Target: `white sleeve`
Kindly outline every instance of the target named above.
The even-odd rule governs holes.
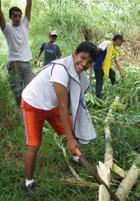
[[[29,22],[26,16],[24,16],[22,20],[22,24],[26,26],[24,27],[27,27],[28,29],[29,23]]]
[[[11,29],[11,25],[8,23],[7,22],[3,31],[4,35],[7,35]]]
[[[50,80],[52,82],[54,82],[59,83],[63,85],[67,88],[68,87],[69,77],[69,76],[64,67],[59,65],[58,66],[56,65],[53,69],[52,74]]]
[[[105,51],[103,50],[107,49],[110,43],[110,41],[105,41],[98,46],[101,50]]]

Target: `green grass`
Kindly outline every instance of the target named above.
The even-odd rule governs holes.
[[[28,200],[47,201],[93,201],[98,199],[98,188],[93,189],[87,188],[84,189],[73,185],[66,185],[65,182],[59,181],[63,178],[71,178],[72,176],[65,161],[62,152],[55,143],[53,131],[46,123],[46,128],[43,135],[43,141],[38,156],[36,164],[35,175],[36,180],[39,184],[38,190],[34,198],[30,198],[21,187],[24,180],[24,174],[23,155],[26,150],[23,123],[10,91],[7,78],[0,80],[1,106],[1,129],[0,156],[0,201],[24,201]],[[133,103],[131,105],[131,97],[129,91],[135,91],[135,88],[130,88],[138,85],[129,84],[137,81],[138,77],[130,72],[127,79],[122,83],[118,84],[111,94],[113,87],[106,82],[104,91],[105,90],[108,96],[105,95],[103,103],[96,104],[98,100],[92,101],[91,105],[88,101],[89,108],[97,133],[97,138],[92,143],[81,147],[82,151],[90,162],[95,166],[97,165],[98,161],[104,161],[105,142],[103,126],[104,128],[104,121],[110,105],[116,95],[120,95],[124,95],[124,89],[125,91],[125,98],[120,96],[120,99],[123,100],[127,107],[124,111],[120,113],[116,112],[111,120],[112,143],[114,150],[114,157],[117,164],[125,170],[128,170],[131,166],[135,158],[133,151],[140,153],[140,149],[139,147],[140,141],[139,132],[140,134],[139,121],[139,107],[136,107],[137,104],[134,96]],[[90,178],[90,174],[86,171],[84,167],[73,164],[71,160],[71,155],[67,149],[68,158],[72,166],[79,175],[82,178],[90,182],[95,182],[95,180]],[[138,180],[136,186],[129,195],[129,201],[136,201],[139,194],[140,185]],[[122,181],[119,177],[113,174],[115,180]],[[117,186],[114,186],[112,191],[116,190]],[[136,97],[139,94],[134,93]]]
[[[140,71],[138,65],[138,56],[136,47],[139,30],[138,31],[139,19],[138,0],[130,1],[118,1],[94,2],[91,13],[78,1],[73,0],[69,1],[34,0],[33,3],[32,19],[30,25],[30,41],[34,59],[38,53],[41,43],[47,41],[49,30],[55,30],[59,32],[58,43],[62,51],[63,56],[71,54],[79,43],[84,40],[83,29],[91,31],[94,42],[99,44],[107,34],[111,36],[115,33],[123,33],[127,41],[122,48],[123,65],[127,71],[127,75],[123,81],[119,81],[117,85],[112,87],[109,80],[105,80],[103,100],[99,102],[95,97],[95,87],[94,76],[92,76],[92,84],[87,95],[87,102],[93,122],[97,132],[97,138],[91,144],[80,147],[82,151],[90,162],[95,166],[100,161],[104,160],[105,143],[104,134],[104,120],[111,104],[114,100],[115,96],[120,96],[121,103],[125,105],[125,110],[121,112],[116,112],[111,119],[112,144],[114,149],[114,158],[117,164],[125,170],[129,170],[135,159],[134,151],[140,154],[140,75]],[[98,188],[93,189],[87,188],[84,189],[73,185],[67,185],[59,179],[71,178],[72,176],[67,166],[61,151],[57,146],[54,138],[52,129],[48,125],[43,136],[43,142],[38,155],[35,172],[35,178],[39,185],[35,198],[30,198],[21,187],[24,180],[24,171],[23,156],[26,150],[25,143],[25,137],[23,123],[9,86],[6,69],[6,64],[7,48],[6,41],[1,33],[0,38],[1,44],[0,48],[1,52],[0,57],[1,62],[0,67],[1,72],[0,75],[0,201],[84,201],[98,201]],[[96,182],[84,168],[73,164],[71,160],[71,155],[67,149],[68,158],[72,166],[80,176],[82,178],[90,182]],[[140,179],[139,179],[129,195],[128,201],[138,201],[140,198]],[[15,2],[10,2],[7,0],[3,3],[4,12],[6,14],[6,19],[8,19],[8,10]],[[113,173],[113,179],[120,183],[121,178],[117,176]],[[113,186],[113,191],[117,190],[117,186]],[[139,162],[136,164],[139,166]]]

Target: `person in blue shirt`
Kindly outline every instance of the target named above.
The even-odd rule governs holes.
[[[117,49],[116,48],[117,46],[120,47],[124,41],[123,36],[119,34],[115,34],[112,40],[113,41],[107,40],[105,41],[98,46],[99,54],[99,56],[96,62],[93,66],[94,71],[95,75],[96,83],[95,87],[96,93],[96,97],[100,99],[101,99],[102,95],[101,93],[102,91],[104,79],[104,76],[108,77],[110,80],[112,85],[114,85],[116,82],[117,84],[116,78],[116,74],[114,70],[114,69],[111,68],[113,64],[115,64],[117,69],[119,72],[122,79],[123,79],[125,75],[125,71],[124,70],[121,66],[119,62],[119,53]]]
[[[58,35],[56,31],[53,31],[49,33],[49,42],[46,42],[41,45],[39,54],[38,55],[36,60],[35,61],[36,64],[39,64],[40,61],[39,60],[42,53],[44,52],[44,65],[46,65],[52,61],[60,58],[61,56],[61,51],[59,47],[55,42],[56,40]]]

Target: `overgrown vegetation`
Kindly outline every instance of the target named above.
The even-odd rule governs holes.
[[[78,43],[84,40],[84,34],[88,33],[97,44],[106,37],[110,37],[114,33],[123,33],[127,41],[124,45],[121,51],[122,59],[122,63],[127,73],[125,79],[121,81],[118,76],[119,83],[115,86],[111,86],[108,80],[105,81],[104,93],[102,101],[97,100],[94,95],[95,86],[94,83],[94,74],[92,77],[92,84],[86,96],[87,102],[97,133],[97,139],[87,146],[82,146],[82,150],[90,162],[95,165],[100,161],[103,161],[105,144],[104,135],[104,120],[111,104],[116,96],[120,96],[120,102],[124,106],[115,112],[111,120],[111,129],[113,141],[114,155],[117,164],[124,169],[128,170],[132,164],[135,158],[134,151],[140,154],[140,70],[138,54],[139,42],[138,28],[139,24],[139,13],[138,0],[116,1],[94,1],[91,11],[82,2],[84,1],[68,0],[70,1],[62,0],[57,1],[55,0],[34,0],[30,33],[30,39],[34,59],[38,52],[41,43],[47,40],[49,30],[57,30],[59,34],[58,40],[64,56],[70,54]],[[66,164],[62,154],[55,142],[52,129],[47,124],[43,137],[43,143],[38,156],[35,176],[40,186],[34,199],[29,198],[23,190],[21,190],[21,185],[24,179],[23,154],[25,150],[25,143],[24,130],[21,115],[16,105],[9,86],[8,78],[6,68],[6,64],[7,50],[5,41],[1,33],[0,36],[0,67],[1,71],[0,78],[0,170],[0,201],[25,201],[29,200],[44,201],[93,201],[98,199],[98,189],[87,188],[83,189],[77,186],[67,185],[59,180],[62,178],[67,178],[72,176]],[[89,174],[82,166],[77,166],[71,162],[71,156],[68,151],[68,157],[71,164],[80,176],[86,180],[92,182],[96,182],[89,175]],[[128,201],[138,201],[140,198],[140,180],[138,180],[135,186],[129,195]],[[14,4],[21,5],[15,1],[9,1],[7,0],[3,2],[5,15],[8,10],[8,8]],[[118,184],[121,179],[115,175],[113,183]],[[115,192],[116,186],[114,184],[113,188]]]

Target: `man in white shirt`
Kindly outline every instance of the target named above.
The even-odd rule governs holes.
[[[26,4],[25,15],[22,20],[22,13],[21,9],[17,7],[13,7],[9,9],[9,18],[11,19],[12,23],[6,23],[5,18],[1,9],[1,0],[0,1],[0,26],[3,33],[6,39],[8,46],[9,53],[8,54],[8,71],[10,78],[10,82],[12,91],[15,97],[17,104],[20,105],[21,101],[21,94],[24,87],[31,81],[34,76],[31,64],[30,65],[30,61],[32,58],[32,54],[29,46],[28,39],[28,29],[31,13],[32,4],[32,0],[27,0]]]
[[[97,47],[93,43],[89,42],[82,42],[76,49],[73,55],[60,59],[53,61],[49,64],[44,67],[37,75],[27,86],[23,91],[22,96],[22,104],[23,116],[26,133],[26,143],[28,147],[27,153],[25,155],[25,172],[26,176],[25,187],[30,193],[34,193],[35,183],[33,177],[34,168],[37,154],[39,148],[41,144],[43,124],[46,119],[58,134],[65,134],[67,142],[68,147],[74,156],[76,153],[76,148],[79,148],[78,140],[80,143],[87,144],[96,137],[96,134],[89,114],[84,100],[84,93],[89,85],[89,81],[83,71],[89,69],[97,59],[98,55]],[[71,112],[71,118],[69,117]]]

